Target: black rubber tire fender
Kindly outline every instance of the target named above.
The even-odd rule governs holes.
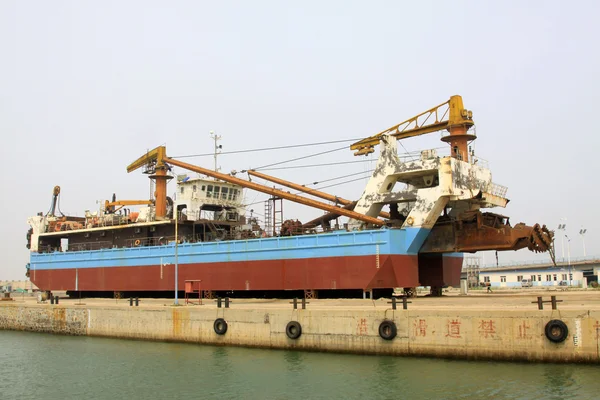
[[[223,335],[227,332],[228,326],[227,322],[222,318],[217,318],[214,322],[213,327],[215,332],[219,335]]]
[[[551,320],[546,324],[545,329],[545,334],[547,338],[551,341],[555,343],[560,343],[566,340],[568,333],[568,327],[563,321],[559,320]]]
[[[379,326],[378,331],[380,337],[385,340],[392,340],[396,337],[397,333],[397,329],[396,325],[393,321],[389,320],[383,320]]]
[[[296,321],[291,321],[286,325],[286,329],[285,329],[287,337],[291,339],[297,339],[301,336],[302,332],[302,328],[300,323]]]

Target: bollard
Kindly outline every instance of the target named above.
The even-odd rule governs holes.
[[[54,302],[54,296],[50,296],[50,304],[52,304],[53,306]]]
[[[59,296],[55,296],[55,304],[58,305],[59,303]]]
[[[302,308],[303,310],[306,309],[306,300],[303,296],[302,301]]]
[[[136,297],[135,300],[135,305],[136,307],[139,306],[139,297]]]
[[[134,298],[130,297],[129,302],[130,307],[133,306],[133,299]]]
[[[221,308],[222,304],[222,299],[219,297],[217,297],[217,307],[220,308]]]
[[[537,303],[538,307],[539,310],[543,310],[543,303],[551,303],[552,307],[553,310],[557,310],[557,303],[564,301],[562,300],[558,300],[557,301],[556,296],[551,296],[551,300],[542,301],[542,297],[537,297],[537,301],[533,301],[532,303]]]
[[[411,301],[407,301],[407,297],[406,296],[402,296],[402,302],[404,311],[405,310],[407,310],[408,306],[409,303],[413,303]],[[388,302],[388,304],[392,304],[392,310],[396,310],[397,308],[397,299],[394,297],[392,297],[392,301],[390,302]]]
[[[229,308],[230,302],[230,301],[229,297],[226,297],[225,300],[225,308]]]
[[[293,309],[297,309],[297,300],[299,299],[295,298],[293,300]]]

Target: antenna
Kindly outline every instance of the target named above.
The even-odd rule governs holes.
[[[221,140],[221,136],[214,133],[214,131],[210,131],[210,135],[212,139],[213,139],[215,143],[214,146],[214,171],[217,172],[220,170],[217,163],[217,158],[218,154],[220,154],[222,147],[223,146],[218,144],[218,141]]]

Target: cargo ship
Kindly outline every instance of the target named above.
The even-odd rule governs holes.
[[[129,173],[140,169],[148,175],[155,190],[153,198],[146,200],[117,200],[116,195],[97,212],[86,211],[84,217],[62,215],[57,209],[60,187],[54,187],[51,210],[28,218],[27,246],[31,252],[26,274],[42,291],[65,290],[72,294],[172,293],[187,288],[191,281],[200,295],[208,297],[224,292],[255,296],[284,291],[303,291],[306,297],[315,297],[322,293],[345,295],[350,292],[386,295],[401,287],[410,296],[418,286],[428,286],[433,295],[439,295],[444,286],[459,286],[463,253],[485,250],[516,250],[524,248],[537,252],[552,251],[553,233],[544,226],[519,223],[512,227],[507,216],[481,210],[507,206],[506,188],[493,182],[491,172],[470,146],[476,138],[472,112],[464,109],[461,96],[452,96],[449,100],[395,126],[350,145],[357,155],[370,154],[377,145],[381,149],[375,168],[360,198],[354,202],[254,171],[246,171],[250,175],[304,192],[300,195],[236,177],[236,173],[226,174],[168,157],[165,145],[147,152],[127,167]],[[417,159],[402,160],[398,154],[398,140],[440,131],[443,141],[449,144],[450,155],[441,157],[436,150],[423,150]],[[277,204],[282,201],[294,201],[326,212],[307,224],[290,218],[276,225]],[[244,200],[245,189],[270,195],[267,219],[262,226],[256,218],[247,215]],[[186,175],[177,175],[175,197],[166,196],[173,166],[190,172]]]

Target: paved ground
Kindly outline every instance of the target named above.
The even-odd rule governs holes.
[[[493,309],[500,310],[537,309],[537,305],[531,303],[537,300],[537,296],[542,296],[544,300],[550,300],[550,296],[554,295],[563,302],[559,303],[558,308],[568,310],[600,310],[600,290],[579,290],[575,289],[564,291],[558,290],[554,291],[529,289],[507,290],[490,293],[483,291],[472,291],[466,296],[460,295],[457,289],[445,292],[443,297],[435,297],[421,296],[411,299],[412,303],[408,305],[409,309],[438,310],[486,310]],[[391,308],[390,299],[365,300],[361,299],[320,299],[309,301],[308,308],[331,308],[340,309],[347,308],[351,309],[362,308]],[[129,299],[119,299],[121,300],[92,298],[80,299],[69,299],[62,293],[55,292],[61,297],[59,304],[67,306],[76,305],[91,307],[129,307]],[[291,308],[290,299],[232,299],[231,308],[242,308],[261,309],[278,308]],[[173,305],[174,299],[140,299],[140,307],[149,308],[160,308]],[[16,294],[13,301],[0,304],[38,304],[36,296]],[[203,305],[184,305],[184,299],[179,299],[180,304],[187,307],[201,307],[216,308],[216,302],[212,300],[203,300]],[[544,308],[551,309],[550,304],[545,304]],[[398,308],[402,307],[400,302]]]

